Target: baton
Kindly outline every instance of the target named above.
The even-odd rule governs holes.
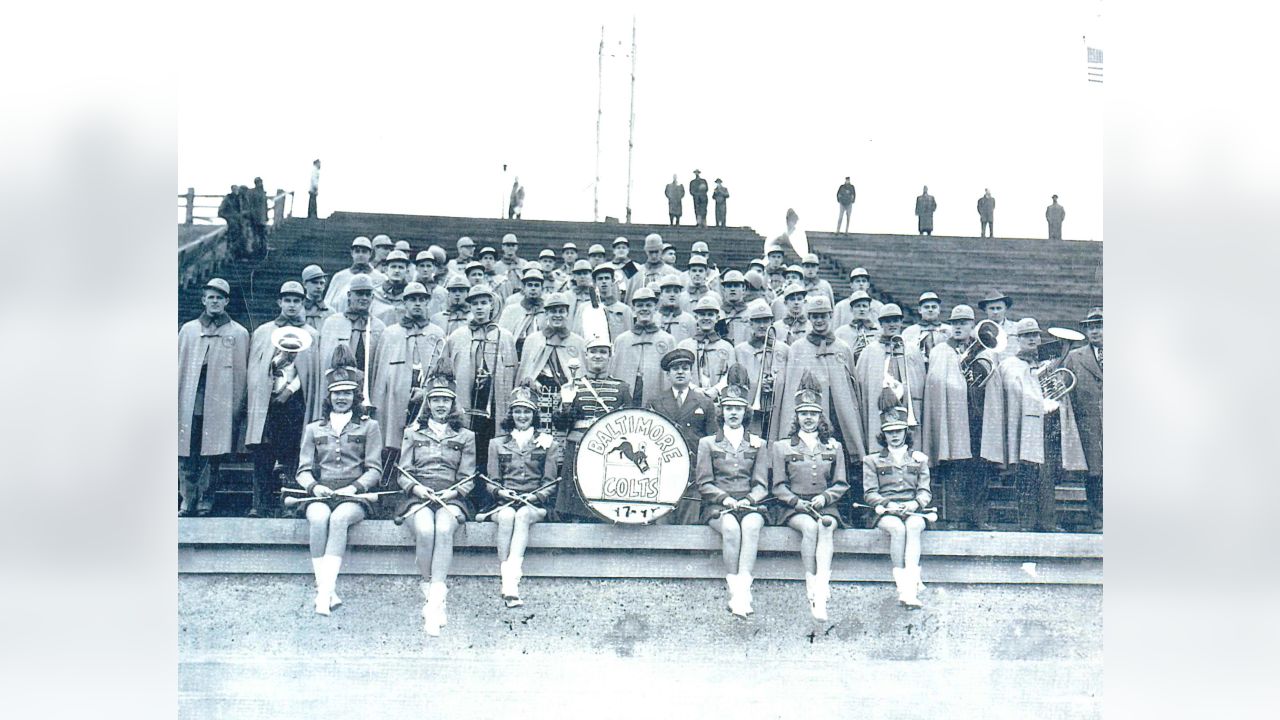
[[[401,514],[393,518],[393,523],[398,526],[403,524],[406,520],[428,505],[433,502],[443,508],[448,504],[433,490],[419,481],[410,473],[397,463],[393,466],[416,486],[421,486],[429,496],[421,502],[411,505]],[[478,472],[459,481],[447,488],[443,492],[454,490],[477,476],[482,476]]]
[[[287,497],[283,498],[283,504],[288,507],[292,507],[320,500],[336,499],[340,501],[353,500],[361,500],[371,502],[375,501],[382,495],[393,493],[383,492],[381,493],[360,493],[351,495],[335,494],[325,497],[318,496],[301,498],[295,497]]]
[[[915,512],[903,512],[902,514],[921,517],[931,522],[936,522],[937,518],[937,513],[936,508],[925,508],[921,511]],[[853,507],[873,509],[877,516],[889,514],[885,505],[875,505],[875,506],[859,503],[850,503]],[[896,515],[900,513],[891,513]]]
[[[500,489],[505,489],[505,486],[485,476],[481,475],[481,479],[490,486]],[[523,503],[528,506],[537,508],[538,507],[518,495],[514,500]]]
[[[515,504],[517,500],[512,500],[500,505],[498,505],[488,510],[477,514],[476,519],[477,522],[482,522],[486,520],[499,510],[509,507]],[[537,488],[528,494],[534,494],[550,488],[558,484],[560,479],[556,479]],[[519,502],[528,502],[518,498]],[[538,507],[530,504],[531,507]]]

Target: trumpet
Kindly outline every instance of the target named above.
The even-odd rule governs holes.
[[[771,323],[766,330],[761,357],[761,362],[756,381],[756,390],[750,406],[751,411],[762,413],[761,423],[762,437],[768,437],[770,417],[773,404],[773,396],[774,392],[772,388],[773,374],[772,370],[774,361],[776,338],[776,329]],[[766,393],[763,389],[767,381],[770,385],[770,390]]]
[[[989,379],[994,368],[993,364],[990,360],[978,355],[984,350],[991,350],[1000,354],[1007,346],[1008,339],[1006,333],[1000,325],[990,320],[983,320],[975,326],[972,334],[975,340],[961,355],[960,368],[967,384],[975,388],[982,388]]]
[[[1064,345],[1060,357],[1042,362],[1032,369],[1032,374],[1039,380],[1045,400],[1059,401],[1074,389],[1076,382],[1075,373],[1062,366],[1074,343],[1085,340],[1085,336],[1080,332],[1066,328],[1050,327],[1046,332],[1061,341]]]

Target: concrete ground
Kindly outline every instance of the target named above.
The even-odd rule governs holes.
[[[527,579],[521,584],[526,606],[508,611],[497,598],[497,578],[473,577],[450,579],[449,622],[437,639],[421,632],[421,596],[415,578],[399,576],[342,576],[337,590],[346,603],[326,618],[311,611],[312,587],[309,577],[277,575],[181,575],[179,581],[179,705],[181,717],[360,717],[430,713],[436,717],[499,717],[518,706],[516,717],[574,717],[591,714],[664,720],[677,717],[823,717],[874,712],[876,717],[905,718],[945,712],[948,718],[1098,718],[1102,691],[1102,590],[1100,586],[931,584],[923,595],[925,610],[901,610],[889,583],[835,584],[828,623],[816,624],[809,617],[802,582],[756,581],[755,616],[743,622],[726,612],[724,582],[703,580]]]

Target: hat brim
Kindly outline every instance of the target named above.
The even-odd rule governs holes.
[[[428,391],[426,396],[427,398],[438,397],[447,397],[453,399],[457,397],[455,392],[446,388],[436,388]]]
[[[346,380],[336,382],[329,384],[327,388],[329,392],[342,391],[349,390],[354,391],[358,386],[357,382]]]
[[[735,397],[724,398],[722,397],[719,403],[722,407],[748,407],[749,403],[743,398]]]
[[[1013,307],[1013,302],[1007,295],[995,298],[990,298],[979,301],[978,305],[979,309],[985,309],[988,304],[996,302],[1004,302],[1007,307]]]
[[[510,408],[523,407],[536,411],[538,408],[534,402],[526,399],[520,399],[510,402]]]
[[[900,421],[893,421],[881,425],[881,431],[885,432],[897,430],[904,430],[909,428],[909,426],[906,422]]]
[[[796,405],[795,410],[796,413],[808,411],[817,412],[823,412],[823,408],[819,405],[815,403],[803,403]]]

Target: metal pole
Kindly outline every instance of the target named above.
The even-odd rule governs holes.
[[[600,156],[602,101],[603,55],[604,35],[604,27],[602,24],[600,45],[598,51],[598,94],[596,136],[595,179],[593,197],[593,222],[599,222],[599,210]]]
[[[635,19],[633,15],[633,26],[631,56],[630,103],[629,135],[628,142],[628,171],[626,201],[626,222],[630,225],[632,216],[631,200],[634,139],[635,111],[635,79],[636,57],[636,28]]]

